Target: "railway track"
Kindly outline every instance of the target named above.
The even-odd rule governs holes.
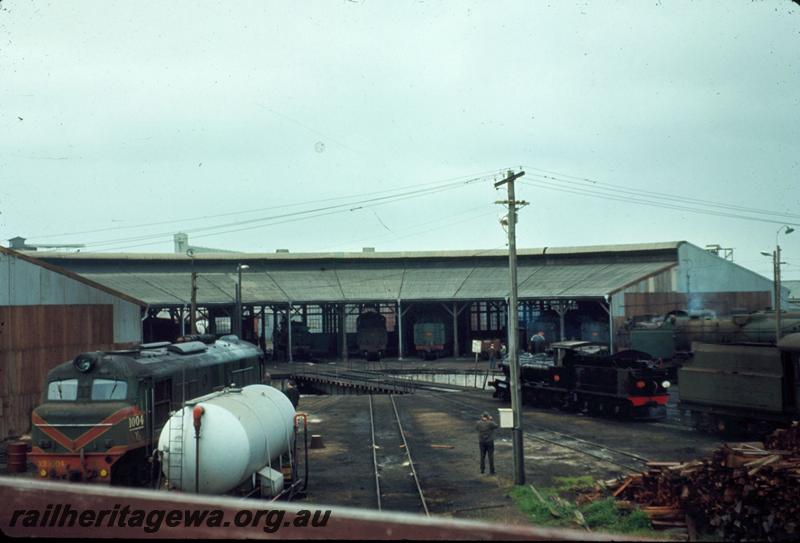
[[[523,435],[527,438],[557,446],[622,468],[629,471],[636,472],[646,470],[646,465],[650,460],[637,454],[611,447],[566,433],[535,425],[526,422],[525,427],[532,430],[523,430]],[[458,406],[474,410],[476,406],[445,395],[439,395],[438,398]]]
[[[298,410],[303,411],[313,410],[318,411],[327,409],[340,400],[344,396],[334,395],[319,395],[315,396],[311,395],[306,395],[301,397],[300,402],[298,405]]]
[[[369,402],[370,424],[377,505],[378,511],[391,510],[430,515],[425,497],[417,475],[393,395],[375,395],[369,394]]]

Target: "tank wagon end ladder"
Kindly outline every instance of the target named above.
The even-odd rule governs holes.
[[[167,471],[168,477],[167,484],[169,489],[173,487],[173,481],[177,481],[182,488],[183,447],[183,423],[184,419],[183,414],[181,410],[181,417],[176,417],[172,416],[169,420],[169,451]]]

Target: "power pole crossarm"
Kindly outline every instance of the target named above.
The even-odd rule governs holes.
[[[504,179],[495,183],[493,187],[498,188],[504,184],[511,183],[517,179],[525,175],[525,171],[521,171],[515,174],[511,171],[509,171],[508,176]],[[513,198],[510,194],[508,199],[513,200]]]

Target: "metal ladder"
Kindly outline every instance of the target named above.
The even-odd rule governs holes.
[[[168,489],[172,489],[176,488],[173,482],[177,481],[177,488],[182,489],[183,441],[183,408],[180,412],[180,417],[171,416],[169,420],[169,453],[167,469],[167,485]]]

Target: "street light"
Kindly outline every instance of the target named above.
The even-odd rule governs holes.
[[[779,236],[782,230],[787,235],[792,233],[796,229],[787,225],[783,225],[776,231],[775,244],[776,250],[771,254],[762,250],[761,254],[765,256],[772,256],[773,260],[774,288],[774,300],[776,327],[776,344],[781,338],[782,321],[781,308],[781,273],[780,269],[781,263],[781,249],[779,243]]]
[[[236,329],[236,335],[241,338],[242,334],[242,322],[243,318],[242,311],[242,270],[250,269],[248,265],[239,263],[237,267],[238,277],[238,281],[236,287],[236,304],[237,302],[236,320],[237,324]]]

